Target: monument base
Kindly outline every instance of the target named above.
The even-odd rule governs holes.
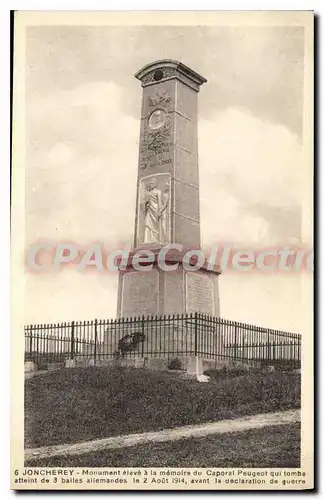
[[[131,265],[119,273],[117,317],[127,317],[194,313],[195,312],[220,317],[218,279],[220,270],[210,270],[205,267],[195,271],[189,271],[183,268],[182,262],[178,262],[177,270],[163,270],[155,262],[151,270],[136,271]]]

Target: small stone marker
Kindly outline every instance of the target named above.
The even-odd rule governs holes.
[[[36,367],[35,363],[31,361],[28,361],[24,363],[24,371],[27,372],[32,372],[36,371]]]
[[[65,367],[68,368],[73,368],[77,365],[76,364],[74,359],[66,359],[65,363]]]
[[[210,377],[203,374],[201,375],[197,375],[197,381],[202,383],[206,383],[210,381]]]
[[[187,373],[187,374],[192,376],[192,375],[196,376],[203,375],[203,366],[202,359],[198,356],[191,356],[188,358]]]

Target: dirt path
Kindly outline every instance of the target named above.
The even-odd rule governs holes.
[[[57,445],[25,450],[25,460],[39,459],[40,458],[64,455],[76,455],[106,449],[110,449],[128,447],[151,442],[158,442],[178,440],[185,438],[196,437],[203,437],[207,435],[234,432],[240,432],[252,429],[262,428],[266,426],[281,425],[300,421],[300,409],[293,409],[279,412],[260,414],[248,416],[233,420],[225,420],[202,424],[181,427],[137,434],[132,434],[72,444]]]

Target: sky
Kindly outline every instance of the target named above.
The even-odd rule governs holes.
[[[143,66],[155,60],[166,58],[179,60],[208,79],[199,92],[199,160],[202,246],[206,248],[219,242],[246,248],[307,244],[301,241],[301,217],[303,162],[303,101],[304,35],[302,27],[208,27],[200,26],[108,27],[37,26],[26,29],[26,250],[33,242],[48,240],[55,242],[72,241],[85,245],[100,242],[112,249],[133,240],[141,95],[141,85],[133,76]],[[117,302],[117,274],[79,273],[71,268],[58,273],[26,274],[26,324],[115,317]],[[224,272],[220,279],[221,317],[278,329],[301,332],[302,316],[300,274],[273,274]]]

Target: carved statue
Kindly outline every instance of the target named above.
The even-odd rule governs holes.
[[[168,242],[167,233],[167,213],[166,209],[169,202],[169,191],[168,186],[165,186],[163,190],[158,189],[156,179],[154,178],[149,181],[145,187],[143,203],[144,215],[144,223],[145,227],[144,236],[144,243],[160,243],[164,244]]]

